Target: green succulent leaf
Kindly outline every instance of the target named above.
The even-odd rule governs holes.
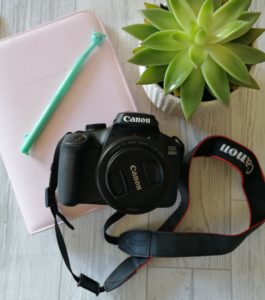
[[[123,27],[123,30],[131,35],[137,39],[141,41],[146,39],[149,36],[158,31],[154,26],[146,24],[133,24],[135,25],[131,25]]]
[[[137,65],[146,66],[155,66],[168,65],[172,60],[178,53],[179,52],[167,51],[162,51],[151,49],[145,49],[136,53],[129,61],[130,62]]]
[[[202,66],[202,72],[205,80],[212,94],[219,100],[226,105],[228,105],[230,98],[230,88],[226,72],[210,57],[208,57],[206,61]]]
[[[163,82],[167,68],[169,66],[153,66],[148,68],[142,73],[142,74],[140,78],[137,83],[138,84],[144,85],[156,83]]]
[[[243,12],[239,18],[239,20],[246,21],[251,23],[251,26],[253,26],[257,21],[261,13],[259,12]]]
[[[166,1],[167,5],[167,6],[170,12],[172,12],[172,9],[170,5],[169,0]]]
[[[195,14],[195,15],[199,15],[198,14],[200,10],[200,9],[204,2],[204,0],[187,0],[187,1]]]
[[[169,11],[172,12],[172,9],[170,5],[169,0],[166,0],[166,4],[168,8]]]
[[[213,2],[212,0],[206,0],[201,7],[197,20],[197,24],[205,28],[209,27],[212,22],[213,18],[214,9]]]
[[[141,46],[138,47],[132,50],[133,54],[137,53],[145,49],[145,47]]]
[[[226,24],[239,18],[243,11],[246,11],[249,7],[251,3],[252,0],[230,0],[225,4],[218,9],[214,14],[213,31],[217,30],[222,27],[226,25]]]
[[[250,75],[250,85],[248,87],[252,89],[260,90],[260,88],[256,80]],[[245,86],[243,84],[245,83],[243,83],[242,86]]]
[[[229,23],[220,30],[215,33],[215,37],[211,39],[211,43],[225,43],[233,40],[241,36],[247,32],[251,28],[252,24],[249,22],[237,20]]]
[[[177,32],[174,30],[167,30],[165,31],[161,31],[153,34],[143,41],[142,44],[144,47],[158,50],[171,51],[181,50],[187,48],[188,48],[188,44],[178,41],[174,38],[172,36]]]
[[[152,3],[145,2],[144,4],[146,9],[157,8],[161,8],[159,6]]]
[[[178,42],[188,43],[192,43],[192,40],[189,34],[183,31],[177,30],[177,32],[176,30],[172,36],[172,38],[176,40]]]
[[[250,83],[248,84],[246,84],[235,79],[230,76],[228,76],[228,79],[231,84],[238,86],[246,87],[252,89],[259,90],[260,88],[258,84],[254,78],[250,75]]]
[[[170,5],[173,13],[178,22],[184,31],[189,32],[192,30],[192,24],[193,22],[196,23],[196,17],[192,9],[186,0],[169,0]]]
[[[194,40],[197,45],[201,45],[202,46],[208,43],[209,41],[209,36],[205,30],[201,28],[200,28],[195,35],[195,36]]]
[[[195,45],[196,46],[192,46],[189,50],[189,55],[190,59],[192,62],[195,68],[197,68],[201,66],[205,61],[208,55],[208,53],[203,47]]]
[[[253,65],[264,62],[265,60],[265,53],[262,51],[258,49],[245,45],[234,43],[229,43],[224,46],[227,48],[231,51],[235,53],[245,64]]]
[[[154,8],[150,9],[146,9],[141,11],[141,12],[146,19],[154,26],[158,29],[161,30],[169,30],[174,29],[176,30],[181,29],[173,14],[170,12],[163,9],[157,8]]]
[[[246,66],[242,60],[235,54],[230,50],[224,46],[220,45],[212,45],[208,47],[208,50],[210,55],[219,66],[220,66],[229,74],[234,78],[247,84],[249,84],[250,78],[249,80],[249,75],[248,70]]]
[[[246,44],[246,45],[250,45],[255,42],[258,37],[259,37],[264,33],[265,29],[261,28],[251,28],[247,33],[232,42]]]
[[[220,8],[222,4],[222,0],[213,0],[214,10],[216,10]]]
[[[205,84],[205,81],[200,68],[197,69],[193,70],[187,79],[183,84],[181,87],[181,103],[182,107],[186,120],[189,120],[192,116],[197,110],[201,102],[203,96]]]
[[[165,75],[164,86],[165,94],[168,94],[180,87],[190,74],[193,69],[193,66],[189,58],[188,51],[184,50],[178,53],[174,59],[170,63]]]

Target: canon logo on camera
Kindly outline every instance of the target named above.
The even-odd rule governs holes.
[[[133,166],[130,166],[130,170],[132,174],[133,179],[135,184],[136,190],[138,191],[142,190],[142,188],[139,177],[137,170],[137,167],[135,165],[131,165]]]
[[[228,145],[225,144],[224,143],[220,149],[220,151],[221,151],[231,156],[232,157],[234,157],[239,161],[245,165],[246,169],[246,173],[247,175],[251,174],[254,170],[254,165],[252,160],[249,156],[242,152]]]
[[[124,122],[129,123],[138,123],[147,124],[151,124],[151,120],[150,118],[136,117],[128,116],[124,116],[123,119]]]

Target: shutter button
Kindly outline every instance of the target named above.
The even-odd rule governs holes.
[[[85,142],[86,140],[86,136],[82,134],[77,134],[79,135],[75,136],[74,141],[75,143],[80,144]]]

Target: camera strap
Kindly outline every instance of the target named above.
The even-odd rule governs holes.
[[[106,280],[103,287],[100,287],[99,283],[88,277],[82,274],[78,276],[73,273],[64,240],[57,221],[57,215],[69,228],[73,229],[73,227],[59,211],[56,201],[55,194],[57,183],[59,152],[61,143],[60,141],[55,152],[54,159],[51,169],[51,175],[49,187],[46,190],[46,206],[50,208],[55,220],[55,228],[57,240],[60,250],[66,265],[78,285],[98,295],[100,293],[104,291],[110,291],[121,285],[134,275],[141,267],[148,263],[152,257],[181,257],[202,256],[219,255],[226,254],[232,251],[242,243],[244,239],[265,222],[265,180],[262,170],[254,153],[245,147],[230,139],[220,136],[212,136],[201,142],[195,149],[185,156],[182,168],[180,182],[181,204],[178,208],[157,231],[139,230],[131,230],[124,233],[118,237],[110,236],[107,232],[108,228],[124,216],[124,213],[117,212],[108,219],[104,226],[105,238],[108,242],[117,245],[123,251],[131,256],[121,263],[111,275]],[[248,229],[240,234],[230,235],[207,233],[181,232],[173,232],[183,219],[189,207],[189,178],[191,163],[195,157],[209,157],[223,161],[233,167],[240,172],[242,180],[242,186],[248,201],[251,217],[251,221]]]

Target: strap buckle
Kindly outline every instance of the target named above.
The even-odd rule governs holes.
[[[96,281],[90,278],[83,274],[80,274],[79,279],[78,283],[77,281],[77,286],[80,287],[84,288],[92,292],[98,296],[99,294],[102,290],[99,283]]]

